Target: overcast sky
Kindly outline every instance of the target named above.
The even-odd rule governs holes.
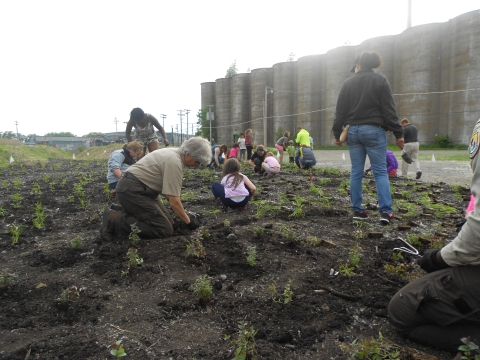
[[[268,0],[219,1],[199,0],[170,1],[164,0],[58,0],[0,0],[0,131],[16,131],[15,120],[20,133],[43,135],[48,132],[71,132],[79,137],[93,131],[115,132],[115,117],[118,121],[118,131],[124,131],[131,109],[138,106],[161,121],[160,114],[166,114],[165,124],[166,132],[179,123],[178,109],[189,109],[189,132],[201,104],[200,84],[221,78],[235,59],[240,73],[286,61],[292,51],[298,57],[323,53],[347,43],[357,45],[370,38],[401,33],[407,28],[407,0],[321,1],[298,0],[290,2]],[[479,1],[460,0],[452,1],[412,0],[412,26],[446,21],[466,12],[480,9]]]

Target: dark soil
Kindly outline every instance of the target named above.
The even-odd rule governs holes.
[[[128,359],[229,359],[237,346],[232,342],[239,338],[239,323],[256,329],[255,343],[258,359],[344,359],[349,356],[339,346],[380,334],[401,346],[415,349],[442,359],[452,359],[454,355],[421,346],[398,337],[388,324],[386,309],[390,298],[412,278],[423,273],[406,253],[400,260],[392,260],[393,248],[403,245],[396,238],[418,233],[424,239],[420,254],[428,248],[429,239],[443,244],[457,235],[453,224],[462,217],[469,194],[468,189],[397,179],[391,181],[395,188],[394,201],[398,218],[389,226],[381,226],[376,210],[373,178],[365,179],[370,217],[366,222],[352,221],[348,191],[348,174],[326,168],[315,169],[312,182],[308,174],[289,169],[277,178],[269,179],[249,175],[260,190],[255,200],[265,200],[264,204],[250,204],[247,211],[231,210],[224,214],[210,192],[210,184],[221,175],[206,169],[185,172],[184,193],[194,195],[183,202],[186,209],[197,217],[203,228],[193,234],[180,223],[174,237],[157,240],[140,240],[135,246],[144,263],[127,271],[127,252],[132,246],[128,238],[116,238],[111,242],[102,242],[99,235],[102,213],[114,200],[108,199],[104,189],[106,162],[51,161],[47,165],[25,166],[14,164],[1,174],[0,208],[4,213],[0,220],[0,273],[18,275],[11,285],[0,286],[0,359],[113,359],[108,346],[121,339]],[[189,288],[200,276],[212,277],[213,291],[211,301],[200,301]],[[361,258],[351,277],[338,273],[340,265],[348,263],[351,248],[358,244]],[[207,254],[201,257],[186,256],[186,244],[195,237],[201,239]],[[45,225],[39,229],[32,225],[36,203],[42,203],[46,216]],[[246,250],[253,245],[257,250],[257,264],[251,267],[246,259]],[[385,264],[404,267],[407,277],[386,272]],[[20,225],[27,226],[13,246],[11,228]],[[441,214],[432,204],[448,204],[454,208],[453,213]],[[282,294],[291,279],[292,301],[285,305]],[[86,209],[82,208],[77,194],[79,184],[85,190]],[[428,359],[427,355],[415,355],[408,349],[409,355],[401,354],[404,359]],[[401,197],[409,197],[414,210],[406,211]],[[271,284],[276,284],[279,302],[272,301]],[[303,216],[293,217],[300,196]],[[72,299],[63,302],[58,300],[67,288]],[[278,207],[256,217],[258,211],[266,210],[265,203]],[[22,196],[19,208],[14,207],[14,193]],[[77,236],[83,240],[80,248],[74,248],[72,242]],[[317,246],[308,243],[313,235],[321,243]],[[321,193],[314,192],[313,184]]]

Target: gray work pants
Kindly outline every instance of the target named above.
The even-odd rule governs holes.
[[[449,351],[456,351],[461,344],[460,338],[467,337],[476,344],[480,345],[480,266],[459,266],[445,269],[430,273],[413,281],[400,290],[391,300],[388,307],[389,319],[391,325],[407,337],[417,342],[430,346]]]
[[[415,172],[421,171],[420,166],[418,159],[419,149],[419,142],[412,142],[410,143],[405,143],[403,149],[406,153],[410,155],[412,159],[412,164],[413,164],[415,168]],[[404,177],[408,175],[408,170],[409,164],[402,160],[401,172]]]
[[[118,235],[127,235],[131,233],[131,225],[136,224],[141,231],[139,234],[140,238],[165,238],[173,234],[173,220],[166,209],[158,198],[159,194],[145,185],[134,176],[127,172],[119,181],[116,188],[116,197],[119,203],[125,210],[118,213],[115,219],[115,233]]]

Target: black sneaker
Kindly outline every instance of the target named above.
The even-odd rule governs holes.
[[[359,220],[363,220],[368,219],[368,212],[364,210],[362,211],[354,211],[353,219]]]
[[[393,222],[394,217],[392,213],[389,213],[385,212],[381,214],[380,222],[385,225],[388,225],[392,220]]]
[[[421,178],[422,174],[422,171],[418,171],[416,174],[416,178],[417,180]]]

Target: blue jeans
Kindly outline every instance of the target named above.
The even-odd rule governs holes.
[[[356,126],[350,126],[348,132],[347,143],[352,164],[350,180],[350,194],[353,211],[364,211],[362,204],[363,199],[362,190],[362,182],[364,171],[366,157],[368,154],[373,171],[376,184],[379,207],[380,212],[392,213],[392,199],[390,191],[390,184],[386,168],[386,154],[387,146],[386,133],[381,127],[370,125],[360,125]]]
[[[208,165],[212,168],[216,168],[218,167],[215,162],[215,156],[212,156],[211,161],[212,162]],[[222,165],[223,164],[225,159],[223,157],[219,156],[218,160],[220,165]]]

